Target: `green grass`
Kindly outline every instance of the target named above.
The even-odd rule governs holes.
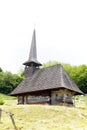
[[[9,99],[11,100],[5,100],[5,104],[0,106],[0,108],[2,108],[8,111],[9,111],[14,114],[14,117],[16,125],[18,129],[19,130],[87,130],[87,107],[85,102],[80,102],[76,103],[76,107],[72,107],[58,106],[40,105],[17,105],[17,100]],[[1,121],[0,126],[1,129],[2,127],[2,130],[14,130],[14,128],[11,121],[10,117],[5,113],[4,114],[3,112]],[[86,101],[86,98],[85,99]]]
[[[9,100],[18,99],[16,97],[7,95],[0,93],[0,98],[4,100]]]

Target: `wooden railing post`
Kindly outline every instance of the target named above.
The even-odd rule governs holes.
[[[6,113],[6,114],[10,116],[11,120],[15,130],[18,130],[15,123],[13,116],[13,114],[0,108],[0,123],[1,121],[2,111]]]
[[[13,114],[10,113],[9,115],[11,119],[13,125],[15,129],[16,130],[18,130],[15,124],[14,117],[13,119]]]

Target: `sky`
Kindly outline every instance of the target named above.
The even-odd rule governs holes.
[[[68,63],[72,65],[76,65],[87,64],[87,11],[87,0],[0,0],[0,67],[5,71],[10,71],[13,73],[18,73],[24,66],[21,64],[28,60],[31,42],[34,28],[35,28],[36,32],[37,51],[38,61],[42,63],[45,63],[49,61],[57,61],[65,63]]]

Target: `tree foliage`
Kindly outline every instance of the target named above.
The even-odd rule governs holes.
[[[12,74],[11,72],[5,72],[1,71],[0,74],[0,93],[8,94],[15,88],[16,88],[19,83],[20,83],[23,78],[23,77],[20,76],[16,74]]]
[[[42,63],[44,64],[40,67],[42,68],[46,68],[50,66],[54,66],[58,64],[60,62],[56,61],[49,61],[45,63]]]
[[[2,72],[3,71],[1,67],[0,68],[0,72]]]

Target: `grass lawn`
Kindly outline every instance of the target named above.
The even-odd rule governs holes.
[[[9,111],[14,114],[14,118],[16,125],[18,129],[19,130],[87,130],[87,109],[86,102],[80,102],[76,103],[76,107],[72,107],[58,106],[40,105],[17,105],[17,101],[15,98],[13,101],[13,99],[9,97],[9,100],[6,100],[5,98],[5,103],[4,105],[0,105],[0,108],[4,109],[8,111]],[[11,121],[10,117],[5,113],[3,111],[1,120],[0,125],[1,130],[14,130],[14,128]]]

